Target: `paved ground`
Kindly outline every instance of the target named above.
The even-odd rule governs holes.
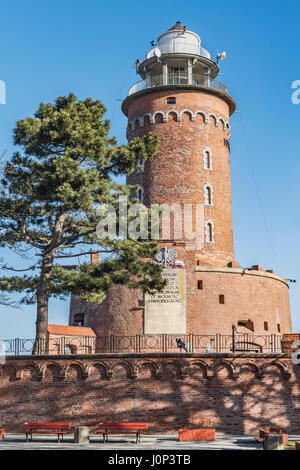
[[[72,435],[64,436],[64,443],[56,443],[57,439],[55,435],[33,435],[33,442],[25,443],[25,434],[7,434],[6,439],[0,442],[0,450],[60,450],[103,450],[148,450],[152,451],[159,450],[219,450],[233,449],[240,450],[256,450],[256,444],[251,436],[233,436],[217,434],[215,442],[178,442],[177,435],[158,435],[142,436],[142,441],[139,445],[135,443],[135,436],[116,436],[118,435],[109,436],[109,443],[102,444],[102,436],[90,436],[90,444],[86,445],[79,445],[74,443]]]
[[[235,436],[220,434],[217,433],[215,442],[178,442],[177,435],[158,435],[142,436],[142,441],[139,445],[135,443],[135,436],[114,435],[109,437],[109,443],[102,444],[102,436],[90,436],[90,444],[86,445],[79,445],[74,443],[72,435],[64,436],[64,443],[57,443],[57,439],[55,435],[33,435],[33,442],[25,443],[25,434],[7,434],[5,440],[0,441],[0,451],[5,450],[104,450],[112,451],[123,450],[146,450],[150,451],[161,450],[175,450],[184,452],[184,450],[256,450],[256,443],[251,436]],[[289,436],[289,440],[300,440],[300,436]]]

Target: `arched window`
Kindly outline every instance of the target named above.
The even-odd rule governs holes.
[[[208,170],[212,170],[212,154],[210,149],[208,148],[204,148],[203,153],[203,160],[204,164],[203,165],[203,169]]]
[[[214,243],[214,226],[212,221],[207,221],[205,225],[205,239],[206,243]]]
[[[214,205],[213,204],[213,190],[211,185],[210,184],[206,184],[204,187],[204,204],[210,206]]]
[[[73,318],[73,326],[84,326],[84,314],[82,313],[77,313],[79,314],[75,314]]]

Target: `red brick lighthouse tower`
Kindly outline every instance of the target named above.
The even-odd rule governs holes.
[[[264,271],[261,265],[245,270],[234,260],[230,171],[230,116],[235,112],[235,103],[224,85],[216,80],[219,71],[218,60],[224,58],[224,53],[219,55],[216,62],[211,59],[209,52],[202,47],[199,36],[178,23],[158,38],[157,43],[142,62],[136,61],[137,71],[142,80],[131,87],[128,96],[122,104],[122,110],[128,118],[127,140],[153,132],[159,136],[160,144],[159,153],[145,164],[144,170],[128,176],[128,184],[140,184],[138,196],[147,207],[155,204],[181,207],[183,214],[185,205],[193,207],[192,230],[200,223],[202,238],[197,244],[183,230],[180,237],[173,228],[182,227],[182,222],[171,215],[171,228],[169,237],[159,240],[160,254],[156,261],[164,264],[164,274],[169,282],[165,292],[152,298],[124,288],[117,287],[110,292],[104,302],[96,307],[87,304],[76,297],[72,297],[70,321],[73,325],[79,316],[86,326],[92,326],[99,336],[114,335],[202,335],[231,334],[233,324],[240,332],[261,335],[277,335],[291,332],[291,321],[287,281],[270,270]]]

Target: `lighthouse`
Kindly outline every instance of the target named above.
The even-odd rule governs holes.
[[[144,168],[127,177],[127,184],[140,186],[136,196],[149,208],[155,205],[164,205],[170,208],[179,207],[184,212],[186,206],[192,207],[192,228],[200,224],[202,239],[195,242],[181,229],[182,236],[178,237],[178,221],[170,209],[170,237],[158,239],[159,252],[155,262],[162,264],[167,284],[165,291],[151,296],[119,286],[111,289],[103,303],[95,307],[73,295],[71,302],[70,324],[76,324],[76,314],[86,326],[92,327],[98,336],[104,338],[113,335],[146,338],[157,335],[169,335],[173,338],[184,335],[194,335],[198,338],[208,338],[218,335],[231,335],[233,326],[238,333],[273,337],[292,332],[288,282],[271,269],[266,270],[259,264],[246,269],[242,268],[234,255],[230,168],[230,119],[236,108],[235,102],[225,85],[218,80],[220,62],[227,55],[223,53],[214,58],[202,47],[201,38],[179,22],[159,36],[156,42],[143,60],[137,60],[135,65],[139,80],[128,90],[128,95],[122,104],[122,111],[128,117],[127,141],[153,132],[159,136],[159,153],[145,163]],[[253,339],[245,346],[247,350],[258,350]]]
[[[128,140],[151,131],[158,135],[160,144],[159,154],[146,164],[144,172],[128,177],[128,184],[139,184],[141,188],[139,195],[147,206],[154,204],[180,205],[191,204],[194,208],[199,204],[204,205],[204,243],[201,249],[193,253],[187,263],[192,265],[225,266],[234,260],[229,156],[230,152],[230,130],[229,119],[235,109],[235,104],[224,85],[217,80],[219,69],[218,63],[212,61],[209,52],[202,47],[200,37],[177,22],[172,28],[158,38],[157,45],[146,55],[146,60],[139,65],[137,70],[142,80],[132,86],[122,106],[123,111],[128,117]]]

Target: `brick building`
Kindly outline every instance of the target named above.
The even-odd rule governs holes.
[[[91,354],[95,353],[96,336],[92,329],[87,327],[77,326],[55,325],[48,325],[48,354],[51,355],[74,354]]]
[[[76,325],[76,319],[80,318],[84,326],[92,327],[98,337],[121,336],[148,336],[161,334],[185,337],[189,335],[231,335],[233,324],[240,334],[267,335],[278,336],[292,332],[289,299],[289,283],[272,270],[265,271],[260,264],[244,270],[234,258],[230,170],[230,116],[235,112],[235,102],[224,85],[215,79],[219,72],[219,60],[224,58],[226,54],[220,54],[214,62],[208,51],[203,48],[199,36],[178,23],[158,38],[157,43],[147,54],[143,62],[137,61],[136,68],[142,80],[132,86],[122,105],[122,110],[128,118],[127,140],[153,132],[159,136],[160,142],[159,153],[145,164],[143,171],[138,171],[127,178],[128,184],[139,184],[138,198],[148,207],[154,204],[178,205],[184,213],[185,205],[190,204],[194,208],[198,205],[201,212],[199,218],[203,237],[201,243],[192,242],[184,232],[178,238],[176,230],[181,225],[171,213],[170,237],[159,240],[160,258],[157,262],[164,262],[165,274],[174,288],[166,292],[179,298],[168,304],[166,293],[156,297],[154,301],[140,292],[117,286],[111,290],[101,305],[92,305],[72,295],[70,311],[70,325]],[[243,350],[254,350],[258,346],[252,336]],[[196,229],[197,217],[192,219],[192,229]]]

